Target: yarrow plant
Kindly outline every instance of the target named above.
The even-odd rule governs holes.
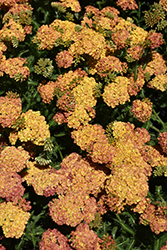
[[[90,250],[155,249],[166,249],[167,231],[167,197],[166,188],[167,166],[167,121],[166,117],[167,79],[166,25],[167,1],[163,0],[153,3],[131,0],[105,1],[92,1],[87,6],[87,1],[71,0],[49,1],[29,0],[0,0],[0,22],[0,178],[0,249],[35,249],[45,250],[56,249]]]

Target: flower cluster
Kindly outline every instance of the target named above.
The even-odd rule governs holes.
[[[30,74],[30,71],[28,67],[23,65],[27,63],[27,60],[23,58],[17,57],[15,58],[10,58],[6,60],[5,59],[1,65],[1,70],[10,76],[10,78],[14,78],[17,81],[22,81],[26,80],[27,76],[28,78]]]
[[[159,134],[158,141],[163,151],[163,152],[167,154],[167,132],[163,132]]]
[[[165,61],[162,55],[155,51],[152,52],[152,57],[150,62],[147,65],[144,72],[146,73],[147,72],[151,75],[149,76],[155,75],[155,76],[163,74],[167,71],[167,66]]]
[[[60,32],[55,30],[54,27],[46,25],[42,25],[38,30],[36,36],[34,37],[33,42],[37,44],[39,50],[45,50],[43,49],[51,50],[53,48],[56,41],[57,40],[61,37],[61,33]]]
[[[39,243],[39,250],[48,250],[55,249],[59,250],[63,249],[66,250],[70,250],[71,248],[68,243],[68,238],[66,237],[62,234],[56,229],[51,230],[49,227],[43,234],[40,242]]]
[[[4,9],[9,8],[13,6],[17,3],[21,3],[19,4],[28,2],[28,0],[1,0],[0,4],[0,8],[6,8]]]
[[[32,24],[32,12],[33,8],[28,4],[17,4],[16,2],[16,4],[12,6],[9,10],[4,16],[3,18],[3,22],[7,22],[11,19],[12,19],[16,22],[19,22],[19,24],[24,25],[25,25],[24,28],[25,33],[30,34],[32,29],[31,22]]]
[[[56,55],[56,59],[55,59],[59,68],[63,67],[66,68],[70,67],[72,65],[73,61],[73,56],[71,56],[69,52],[65,50],[60,52]]]
[[[149,82],[147,86],[151,88],[159,90],[163,92],[166,91],[167,87],[167,75],[165,74],[160,74],[156,76],[150,81]]]
[[[58,185],[59,180],[59,176],[55,173],[52,170],[51,166],[39,166],[35,161],[33,162],[28,162],[27,166],[27,170],[22,174],[22,177],[23,181],[26,181],[27,185],[32,185],[36,194],[39,195],[44,195],[47,197],[55,194],[57,185]]]
[[[117,6],[119,6],[125,11],[128,7],[128,9],[133,10],[138,9],[138,6],[134,0],[119,0],[116,2]]]
[[[83,220],[88,223],[95,219],[95,215],[97,211],[96,197],[103,187],[107,176],[103,169],[99,166],[90,162],[90,161],[86,159],[82,159],[77,153],[73,153],[62,160],[61,169],[57,171],[59,183],[55,191],[59,194],[59,199],[54,199],[49,203],[49,207],[50,215],[55,222],[60,225],[66,224],[71,226],[75,226],[79,224]],[[94,195],[94,197],[91,196]]]
[[[8,127],[12,127],[13,123],[14,124],[21,114],[22,110],[22,105],[21,100],[18,95],[8,92],[5,97],[0,97],[0,124],[3,128]]]
[[[30,141],[36,145],[40,145],[40,146],[44,144],[44,140],[49,137],[50,137],[49,124],[48,126],[46,122],[44,116],[40,115],[40,111],[32,111],[31,109],[26,112],[27,113],[22,113],[22,117],[24,118],[25,122],[25,127],[22,129],[18,131],[18,137],[21,142],[25,142]]]
[[[141,213],[139,220],[140,218],[140,224],[148,225],[149,224],[151,230],[157,234],[158,234],[161,232],[167,231],[167,217],[166,212],[167,206],[163,207],[158,205],[159,204],[155,205],[153,203],[149,203],[146,207],[142,214]]]
[[[106,104],[111,107],[114,108],[118,105],[120,104],[124,104],[126,101],[130,100],[130,97],[128,91],[128,86],[130,83],[128,77],[118,76],[114,81],[105,86],[103,95],[103,99]]]
[[[99,242],[99,238],[98,237],[93,230],[90,230],[89,226],[90,225],[81,223],[81,224],[77,226],[76,230],[71,232],[71,236],[70,240],[72,243],[71,245],[77,250],[85,250],[89,249],[92,250],[96,249],[99,250],[101,249],[98,240]]]
[[[113,134],[115,141],[116,155],[112,158],[112,163],[108,164],[108,166],[111,170],[111,175],[106,182],[105,189],[108,196],[105,201],[112,211],[117,211],[119,212],[124,209],[124,205],[130,205],[138,203],[142,198],[146,196],[149,189],[147,181],[149,176],[151,175],[151,166],[145,161],[140,152],[140,149],[144,147],[145,142],[148,141],[148,136],[143,137],[142,131],[134,131],[134,127],[128,123],[114,122],[112,129],[113,129]]]
[[[4,203],[0,203],[0,226],[2,226],[2,229],[4,234],[6,238],[10,238],[9,237],[18,239],[19,238],[23,235],[25,228],[26,225],[30,217],[30,213],[29,212],[25,212],[20,208],[17,206],[13,205],[13,203],[11,202],[2,202]]]
[[[24,41],[25,39],[25,32],[21,24],[20,24],[16,22],[11,18],[8,23],[5,23],[3,27],[0,31],[0,41],[4,41],[4,42],[8,41],[12,43],[13,47],[18,47],[19,42]]]
[[[11,201],[16,202],[23,196],[25,188],[22,186],[22,181],[21,177],[17,173],[7,172],[4,170],[0,169],[0,180],[1,184],[0,189],[0,197],[6,199],[6,201]]]
[[[72,56],[77,57],[78,57],[84,54],[87,54],[97,60],[98,59],[99,59],[106,45],[105,40],[105,38],[99,33],[91,29],[87,28],[84,27],[81,31],[74,34],[72,38],[73,42],[73,43],[69,48],[69,52]]]
[[[53,100],[55,88],[56,87],[56,83],[52,81],[47,82],[49,83],[43,84],[45,83],[40,83],[38,86],[37,90],[38,90],[41,96],[43,102],[47,104],[48,104]]]
[[[128,86],[128,91],[129,95],[132,95],[130,96],[135,95],[135,97],[140,90],[141,90],[145,83],[145,76],[142,68],[141,65],[138,69],[138,75],[136,81],[134,78],[134,72],[131,76],[130,78],[129,76],[129,80],[130,84]]]
[[[131,110],[136,118],[140,121],[144,123],[145,122],[149,120],[151,116],[152,112],[152,102],[151,104],[150,100],[146,99],[143,101],[141,101],[137,99],[133,101],[133,105]]]
[[[21,147],[15,148],[17,147],[11,146],[6,146],[2,151],[0,155],[0,168],[4,170],[4,171],[9,173],[12,172],[19,172],[26,167],[26,163],[27,164],[30,157],[28,152],[26,151]]]
[[[101,164],[105,163],[106,164],[110,162],[112,162],[113,155],[115,154],[115,151],[113,146],[109,144],[109,142],[105,134],[105,130],[103,129],[101,125],[94,124],[94,125],[87,124],[86,126],[82,126],[76,130],[72,131],[71,136],[74,140],[74,141],[82,150],[86,150],[89,154],[91,157],[93,162],[97,162]]]
[[[64,7],[67,8],[71,8],[71,10],[75,12],[79,12],[81,11],[81,7],[79,1],[77,0],[59,0],[63,3],[56,2],[52,2],[52,6],[53,8],[56,4],[60,4]]]

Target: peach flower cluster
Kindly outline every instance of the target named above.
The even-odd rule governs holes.
[[[13,203],[11,202],[3,202],[1,203],[0,204],[0,225],[6,238],[10,238],[9,237],[18,239],[19,238],[23,235],[26,225],[30,217],[30,213],[28,212],[23,211],[22,209],[17,206],[13,205]]]
[[[148,121],[150,118],[152,114],[152,102],[151,104],[150,100],[146,99],[143,101],[141,101],[137,99],[133,101],[133,105],[131,110],[136,118],[140,121],[144,123]]]
[[[8,92],[5,97],[0,97],[0,124],[3,128],[8,127],[12,127],[12,126],[20,116],[22,111],[22,105],[20,97],[16,94],[16,95],[9,92]]]

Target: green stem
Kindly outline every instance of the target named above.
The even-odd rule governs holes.
[[[164,123],[154,109],[152,109],[152,110],[154,114],[158,119],[160,123],[164,126]]]
[[[158,132],[159,133],[160,133],[160,129],[159,131],[155,126],[151,125],[150,124],[150,128],[151,128]]]
[[[116,215],[116,216],[119,221],[119,222],[124,230],[128,232],[129,233],[134,236],[135,234],[135,232],[128,226],[124,223],[122,221],[119,215],[118,214],[117,212]]]
[[[61,159],[63,161],[64,158],[63,157],[61,150],[60,151],[59,146],[57,142],[55,141],[56,146],[58,147],[58,151]]]

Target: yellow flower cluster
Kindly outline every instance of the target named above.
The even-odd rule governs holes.
[[[74,43],[70,46],[69,51],[70,54],[75,57],[78,57],[84,54],[87,54],[97,60],[99,59],[103,51],[106,46],[105,40],[104,36],[97,32],[91,29],[87,28],[84,27],[80,32],[76,32],[72,38],[72,39]]]
[[[165,74],[160,74],[156,76],[150,81],[149,81],[147,86],[151,88],[153,88],[159,90],[163,92],[166,91],[167,87],[167,75]]]
[[[68,21],[64,21],[57,19],[55,19],[50,25],[50,27],[52,27],[56,30],[61,31],[61,38],[64,46],[69,46],[72,39],[74,33],[76,32],[75,29],[76,24],[72,22]]]
[[[167,70],[167,66],[165,61],[162,55],[155,51],[153,51],[152,54],[152,59],[147,65],[144,72],[146,73],[147,71],[151,76],[154,75],[158,75],[165,74],[165,73]]]
[[[72,131],[71,136],[76,144],[81,147],[82,150],[86,150],[89,154],[90,155],[93,162],[97,162],[101,164],[105,163],[106,164],[110,162],[112,162],[113,155],[115,154],[115,150],[113,146],[109,144],[109,142],[105,134],[105,131],[101,126],[96,124],[94,125],[87,124],[86,126],[82,126],[76,130]]]
[[[12,19],[10,19],[8,23],[6,23],[0,31],[0,41],[11,41],[14,47],[17,47],[19,42],[24,41],[25,37],[25,32],[21,24],[20,24],[16,22]]]
[[[114,80],[114,81],[110,83],[106,86],[105,86],[103,95],[103,99],[106,104],[111,107],[114,108],[118,105],[121,104],[125,104],[126,101],[130,100],[130,97],[128,91],[128,86],[130,83],[129,79],[127,77],[119,76]]]
[[[80,12],[81,11],[81,7],[79,1],[77,0],[59,0],[62,2],[63,6],[67,8],[71,8],[72,11],[76,12]]]
[[[106,184],[105,189],[108,195],[108,203],[111,210],[116,210],[119,212],[124,209],[124,205],[128,205],[137,204],[142,198],[146,196],[149,189],[147,181],[149,176],[151,175],[151,167],[144,159],[139,149],[144,147],[145,140],[147,140],[147,135],[144,141],[142,137],[144,133],[135,132],[134,127],[129,124],[124,123],[120,122],[114,122],[112,129],[113,129],[113,135],[116,140],[115,141],[116,155],[112,158],[112,163],[107,166],[111,168],[111,177],[107,180]]]
[[[52,172],[50,172],[51,170],[51,166],[47,166],[45,167],[39,166],[35,161],[33,162],[28,162],[26,172],[23,173],[22,176],[23,181],[26,181],[27,185],[32,185],[36,194],[38,195],[42,195],[49,196],[52,194],[53,195],[55,194],[57,185],[58,185],[59,177],[56,173]],[[48,191],[49,195],[45,195]]]
[[[29,212],[25,212],[20,208],[17,206],[13,205],[13,203],[11,202],[2,202],[4,203],[0,203],[0,226],[2,226],[2,229],[4,234],[6,238],[10,238],[9,237],[18,239],[19,238],[23,235],[25,228],[26,225],[30,217],[30,213]]]
[[[71,114],[67,119],[68,123],[67,121],[69,127],[78,128],[81,124],[85,125],[95,116],[95,112],[93,109],[93,108],[96,104],[97,101],[95,97],[94,96],[94,89],[98,84],[93,77],[89,77],[85,76],[82,80],[79,85],[75,87],[72,91],[75,101],[75,106],[74,110]]]
[[[18,137],[21,142],[25,142],[30,141],[36,145],[42,146],[44,144],[44,140],[49,137],[50,137],[49,124],[48,126],[46,122],[44,116],[40,115],[40,111],[32,111],[31,109],[26,112],[27,113],[22,113],[22,117],[24,118],[25,122],[25,128],[22,129],[18,131]]]

